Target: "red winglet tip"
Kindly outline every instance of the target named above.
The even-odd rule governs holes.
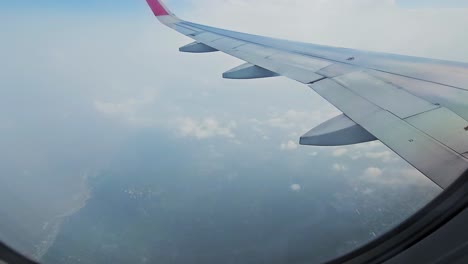
[[[155,16],[164,16],[169,15],[169,13],[163,6],[159,1],[160,0],[147,0],[148,5],[149,5],[153,12]]]

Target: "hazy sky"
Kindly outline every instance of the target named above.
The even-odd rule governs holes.
[[[310,157],[311,164],[317,155],[328,158],[328,163],[313,164],[329,172],[349,176],[352,182],[364,182],[368,192],[373,185],[399,187],[430,185],[428,181],[379,142],[348,147],[328,148],[301,147],[297,145],[299,137],[313,127],[340,113],[304,85],[282,78],[246,81],[222,80],[221,73],[243,62],[221,54],[182,54],[177,51],[178,47],[188,43],[189,39],[159,24],[143,0],[69,1],[14,1],[0,0],[0,18],[2,33],[0,44],[0,147],[0,199],[6,206],[0,205],[10,224],[18,224],[16,231],[25,234],[20,240],[28,241],[34,233],[39,238],[48,218],[66,213],[78,205],[86,192],[83,178],[97,173],[107,166],[132,137],[144,131],[158,129],[180,140],[195,141],[207,146],[206,155],[220,155],[228,148],[239,145],[254,151],[269,145],[268,153],[275,155]],[[468,62],[468,37],[464,25],[468,24],[468,8],[440,8],[436,1],[405,1],[377,0],[273,0],[181,1],[165,1],[183,19],[241,31],[315,43]],[[452,7],[462,7],[467,1],[442,1]],[[292,180],[286,187],[295,192],[301,189],[300,184]],[[13,234],[2,234],[10,239]]]
[[[3,6],[26,7],[30,8],[35,7],[49,8],[78,9],[81,11],[93,9],[101,9],[112,10],[114,11],[120,9],[136,9],[145,1],[111,0],[104,0],[100,1],[84,0],[80,1],[76,0],[72,0],[66,2],[58,0],[45,0],[40,3],[34,0],[12,1],[3,0],[0,2]],[[468,6],[468,1],[464,0],[387,0],[386,3],[395,4],[401,7],[406,7],[417,8],[421,7],[440,8],[462,8]],[[188,7],[193,6],[193,1],[187,0],[167,0],[166,2],[176,9],[182,9]]]

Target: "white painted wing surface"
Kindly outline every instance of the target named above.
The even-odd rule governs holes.
[[[468,169],[468,64],[436,60],[331,47],[287,41],[214,28],[181,20],[173,15],[159,0],[147,0],[156,17],[167,26],[197,41],[181,48],[181,51],[199,53],[220,51],[245,61],[249,63],[227,72],[224,76],[239,79],[263,78],[281,75],[308,85],[315,91],[343,112],[347,118],[338,118],[333,121],[336,128],[353,128],[352,138],[336,141],[351,144],[378,139],[442,188],[446,188]],[[324,142],[334,145],[331,138],[324,138]],[[331,131],[328,135],[341,135]],[[343,119],[343,125],[335,124]]]

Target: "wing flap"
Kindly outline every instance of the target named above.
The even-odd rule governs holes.
[[[372,71],[370,72],[373,76],[393,85],[405,90],[412,94],[436,105],[440,105],[450,110],[466,120],[468,123],[468,91],[463,89],[459,89],[440,84],[432,83],[406,77],[383,72]]]
[[[468,124],[465,120],[449,110],[445,108],[438,108],[438,109],[420,114],[406,119],[405,121],[439,141],[444,143],[447,146],[456,152],[463,155],[468,152],[468,131],[464,129]]]
[[[404,90],[383,81],[372,76],[366,72],[360,71],[333,78],[339,83],[367,100],[392,113],[401,118],[405,118],[435,109],[439,107],[411,94]]]
[[[311,88],[337,107],[355,122],[360,125],[370,133],[375,136],[385,144],[442,188],[446,188],[458,178],[468,167],[468,160],[438,141],[424,133],[395,115],[385,110],[370,102],[343,86],[332,80],[328,79],[310,85]]]

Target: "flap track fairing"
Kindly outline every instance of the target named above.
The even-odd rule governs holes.
[[[205,44],[198,42],[193,42],[193,43],[186,45],[180,48],[179,49],[180,52],[193,53],[205,53],[214,52],[219,51]]]
[[[228,79],[250,79],[265,78],[279,76],[277,73],[268,70],[258,66],[248,63],[246,63],[223,73],[223,78]]]
[[[338,146],[349,145],[368,142],[378,140],[375,137],[359,125],[347,117],[346,115],[342,114],[316,127],[301,137],[300,142],[301,145],[324,146]]]

